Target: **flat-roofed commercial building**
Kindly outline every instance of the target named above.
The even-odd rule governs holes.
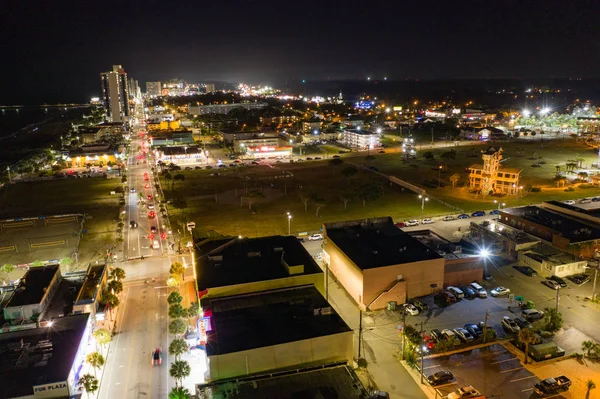
[[[353,332],[313,285],[302,286],[226,297],[210,298],[202,298],[201,305],[210,327],[206,332],[206,353],[208,361],[206,380],[211,381],[238,377],[278,370],[282,370],[341,362],[345,363],[353,360]]]
[[[396,227],[390,217],[331,223],[324,224],[323,259],[328,267],[361,309],[377,310],[386,307],[388,302],[405,303],[407,299],[429,295],[440,290],[444,282],[444,258],[409,235]]]
[[[196,396],[201,399],[218,398],[239,399],[257,399],[272,398],[283,399],[318,398],[323,397],[323,392],[328,392],[327,397],[345,399],[366,399],[371,397],[351,367],[343,364],[332,365],[324,367],[320,366],[316,367],[270,373],[269,374],[214,382],[196,386]]]
[[[191,145],[189,146],[167,146],[159,147],[154,151],[156,162],[162,162],[167,164],[172,163],[180,165],[189,164],[204,164],[208,162],[207,152],[200,147],[195,145]]]
[[[0,333],[0,381],[2,381],[0,394],[2,398],[20,399],[43,398],[73,398],[82,396],[77,383],[82,374],[82,367],[85,360],[86,348],[89,344],[91,339],[92,324],[89,314],[83,314],[58,318],[54,320],[51,326],[19,331]]]
[[[5,320],[37,321],[47,307],[59,284],[62,277],[60,270],[59,265],[49,265],[40,267],[33,267],[24,275],[16,289],[11,296],[3,311]]]
[[[500,210],[500,221],[505,224],[547,241],[560,250],[585,258],[593,257],[600,249],[600,229],[597,224],[547,209],[535,206],[524,206],[526,207],[510,208]]]
[[[530,249],[520,252],[518,258],[520,263],[531,267],[543,277],[547,277],[555,275],[559,277],[563,277],[575,274],[580,274],[585,273],[585,269],[588,261],[579,259],[571,254],[566,253],[548,245],[542,243]]]
[[[353,148],[361,150],[372,149],[381,147],[381,135],[377,133],[368,130],[356,129],[345,129],[342,133],[341,143],[349,148]]]
[[[201,296],[216,297],[234,295],[309,284],[314,285],[319,292],[324,293],[324,273],[296,237],[290,236],[270,236],[250,239],[229,238],[204,242],[197,245],[198,257],[196,264],[197,288]]]
[[[189,104],[188,109],[188,114],[193,115],[220,114],[227,114],[232,110],[236,108],[241,108],[247,110],[259,109],[264,108],[268,106],[268,104],[263,102],[260,103],[256,102],[249,102],[247,103],[217,104],[203,105],[195,105]]]

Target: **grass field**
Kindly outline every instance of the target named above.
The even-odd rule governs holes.
[[[394,149],[387,149],[385,154],[374,153],[374,160],[365,160],[365,154],[349,154],[355,156],[345,158],[345,164],[336,168],[330,165],[327,160],[294,164],[277,164],[274,169],[264,166],[231,169],[182,171],[186,180],[175,184],[175,192],[167,191],[167,197],[185,197],[188,207],[183,210],[169,209],[175,221],[186,219],[195,221],[199,230],[206,231],[212,230],[229,235],[258,236],[268,234],[287,234],[287,211],[293,215],[291,226],[292,233],[317,231],[326,222],[381,216],[392,216],[396,221],[421,217],[421,203],[416,194],[389,184],[386,179],[363,169],[355,176],[349,179],[342,176],[341,170],[350,163],[374,166],[380,172],[398,177],[425,188],[429,195],[468,212],[495,209],[494,199],[512,206],[536,203],[551,199],[566,199],[600,195],[598,188],[577,188],[572,193],[556,188],[553,180],[556,172],[556,165],[564,165],[568,160],[581,157],[585,167],[597,161],[598,156],[593,147],[562,141],[536,141],[501,143],[504,150],[504,166],[523,169],[521,185],[542,186],[542,191],[537,193],[524,193],[518,198],[509,196],[480,198],[469,192],[466,168],[472,164],[481,163],[480,151],[487,146],[471,142],[462,142],[460,147],[439,148],[431,150],[434,154],[434,160],[419,159],[411,165],[403,162],[401,152]],[[345,209],[340,197],[342,192],[371,181],[378,181],[384,186],[383,198],[363,206],[361,201],[350,201]],[[247,189],[272,188],[282,193],[281,197],[256,203],[251,213],[246,204],[240,206],[239,198]],[[309,203],[307,211],[300,197],[312,191],[320,193],[327,202],[317,218],[315,206]],[[432,199],[425,206],[424,217],[453,214],[457,212]],[[446,186],[442,188],[430,188],[423,184],[439,177]],[[449,177],[456,172],[462,177],[456,188],[452,188]],[[457,151],[455,159],[444,159],[440,156],[451,148]],[[546,163],[538,167],[531,167],[540,156]],[[276,178],[283,171],[291,172],[294,177]],[[439,174],[438,165],[444,165],[444,172]],[[424,145],[419,154],[429,150]],[[220,176],[209,176],[217,171]],[[536,160],[530,159],[535,151]]]
[[[91,179],[76,179],[24,182],[5,186],[0,192],[0,218],[32,217],[70,213],[85,213],[92,217],[85,221],[84,228],[88,232],[81,237],[79,249],[79,255],[80,265],[84,265],[102,255],[108,247],[115,244],[119,207],[119,195],[109,195],[121,183],[116,179],[89,178]]]

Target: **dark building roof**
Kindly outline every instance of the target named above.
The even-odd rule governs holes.
[[[325,224],[326,239],[331,240],[358,267],[363,270],[367,269],[441,258],[437,253],[395,226],[391,218],[383,218],[351,221],[338,223]]]
[[[181,146],[165,146],[167,147],[162,147],[161,149],[165,155],[179,155],[184,154],[182,155],[189,154],[198,153],[203,152],[201,148],[197,146],[191,146],[187,147]]]
[[[222,399],[290,399],[313,398],[365,399],[370,397],[352,369],[346,365],[334,365],[329,367],[310,368],[269,374],[268,376],[260,376],[244,378],[237,378],[233,381],[229,380],[220,381],[196,386],[201,398]]]
[[[37,267],[32,267],[22,278],[18,288],[14,292],[6,307],[20,306],[40,303],[54,276],[59,270],[59,265],[47,265],[49,266]]]
[[[555,200],[545,201],[546,203],[559,207],[585,215],[593,217],[600,218],[600,207],[595,207],[590,209],[588,208],[583,208],[579,206],[575,205],[570,205],[563,202]],[[598,205],[598,202],[593,203]]]
[[[502,152],[502,148],[496,148],[492,146],[491,146],[486,149],[487,150],[481,150],[482,154],[487,155],[493,155],[498,152]]]
[[[351,331],[351,330],[313,285],[302,286],[227,297],[213,298],[207,297],[202,299],[201,304],[205,312],[210,308],[212,331],[207,332],[207,355],[212,356],[271,346]]]
[[[590,224],[584,223],[578,220],[559,213],[535,206],[527,206],[515,208],[505,208],[499,212],[522,218],[529,221],[546,227],[550,229],[555,233],[568,239],[571,243],[588,241],[600,239],[600,229]]]
[[[322,273],[321,269],[299,241],[294,236],[271,236],[251,239],[235,239],[218,240],[223,244],[215,249],[211,241],[198,245],[199,259],[196,266],[198,287],[199,291],[212,288],[284,278],[290,276],[289,272],[283,262],[290,266],[304,265],[304,271],[300,275]]]
[[[0,333],[0,379],[2,386],[1,397],[17,397],[33,395],[33,386],[53,383],[67,380],[83,335],[90,314],[82,314],[55,319],[51,327],[47,327],[4,333]]]

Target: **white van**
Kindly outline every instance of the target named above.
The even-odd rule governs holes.
[[[485,289],[482,286],[475,282],[474,282],[470,284],[470,287],[475,291],[477,296],[481,298],[487,298],[487,293]]]

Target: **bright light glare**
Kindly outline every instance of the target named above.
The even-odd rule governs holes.
[[[382,130],[381,128],[377,128],[376,131],[378,134],[381,134]]]
[[[529,117],[531,114],[532,113],[528,110],[523,110],[522,114],[526,117]]]
[[[480,254],[482,257],[486,257],[487,258],[490,254],[490,253],[487,249],[483,248],[480,252]]]
[[[47,324],[47,327],[52,327],[53,323],[53,321],[49,321]]]

